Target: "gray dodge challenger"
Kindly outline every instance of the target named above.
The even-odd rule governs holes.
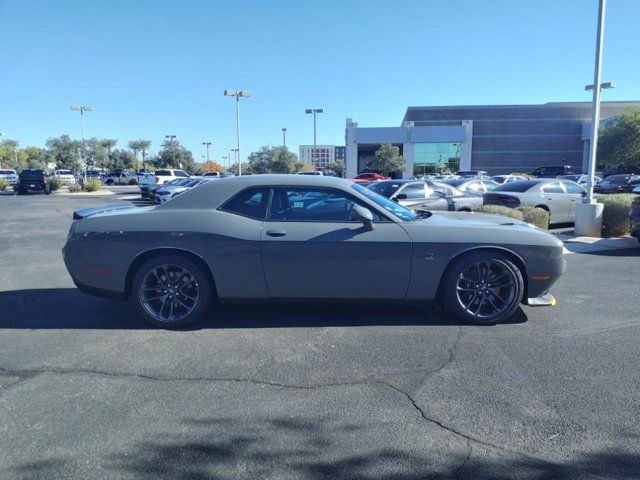
[[[188,325],[203,317],[214,301],[245,301],[259,299],[319,301],[333,299],[438,302],[457,317],[472,323],[489,324],[507,320],[522,303],[532,306],[555,305],[555,299],[547,292],[565,270],[562,241],[536,227],[501,216],[450,212],[414,212],[358,184],[332,177],[289,175],[257,175],[228,178],[204,183],[162,205],[150,207],[111,206],[76,211],[63,252],[65,264],[76,286],[86,293],[133,302],[141,315],[154,324],[168,328]]]

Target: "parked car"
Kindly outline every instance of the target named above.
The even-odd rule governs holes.
[[[365,184],[373,181],[384,180],[390,179],[389,178],[374,172],[369,173],[361,173],[355,177],[347,179],[351,182]]]
[[[25,169],[18,175],[18,181],[14,186],[14,190],[20,195],[26,194],[31,191],[42,192],[49,195],[51,191],[48,178],[46,172],[40,169]]]
[[[104,177],[103,182],[106,185],[128,185],[132,179],[139,181],[139,174],[131,174],[126,172],[120,171],[122,172],[115,172],[108,174]]]
[[[460,179],[445,180],[442,182],[454,187],[464,193],[469,194],[481,195],[486,192],[492,191],[501,184],[490,179],[474,178],[458,178]]]
[[[152,186],[161,185],[175,179],[182,178],[189,178],[188,174],[182,170],[170,169],[161,169],[156,171],[153,175],[146,174],[138,177],[138,183],[142,199],[143,198],[147,198],[149,190]]]
[[[172,185],[162,185],[159,189],[155,191],[155,199],[156,203],[165,203],[170,200],[176,196],[181,194],[190,189],[193,188],[202,183],[209,180],[200,179],[199,177],[194,179],[184,180],[184,183],[180,183]]]
[[[572,181],[560,179],[533,179],[529,180],[513,182],[501,185],[491,192],[484,195],[484,205],[500,205],[512,208],[523,206],[537,207],[547,210],[550,215],[550,224],[565,223],[572,223],[575,219],[576,204],[581,203],[586,191],[583,187]]]
[[[192,180],[189,176],[188,178],[177,178],[169,181],[163,184],[155,184],[150,186],[147,193],[147,197],[154,202],[158,203],[156,196],[157,192],[162,188],[172,186],[177,186],[184,185]]]
[[[640,194],[640,185],[637,186],[632,189],[632,193],[635,193]]]
[[[225,177],[233,176],[233,174],[222,172],[207,172],[199,175],[195,175],[198,177],[205,178],[227,178]]]
[[[97,170],[86,170],[84,178],[87,180],[100,180],[102,183],[105,176],[102,172],[101,172]]]
[[[474,207],[482,205],[482,198],[478,196],[473,196],[465,195],[458,191],[458,195],[453,195],[445,192],[441,185],[433,182],[407,179],[400,179],[398,180],[387,180],[370,183],[367,188],[406,207],[414,210],[447,211],[472,211]]]
[[[68,185],[72,185],[76,184],[76,178],[72,171],[64,169],[55,170],[53,176],[58,179],[59,179],[61,183]]]
[[[548,292],[565,270],[562,242],[547,232],[501,216],[438,211],[422,216],[358,184],[331,177],[287,175],[239,176],[201,185],[157,207],[100,207],[76,211],[62,256],[74,283],[84,292],[109,298],[131,299],[142,316],[155,325],[172,328],[191,324],[205,314],[214,300],[282,299],[329,300],[342,299],[441,302],[446,309],[466,321],[490,325],[510,318],[522,303],[530,305],[555,305],[555,300]],[[302,195],[318,196],[315,202],[296,201]]]
[[[600,194],[631,193],[635,186],[640,185],[640,175],[620,174],[608,176],[599,183],[594,186],[594,192]]]
[[[313,175],[322,176],[336,176],[335,173],[328,171],[319,171],[315,171],[297,172],[297,175],[306,175],[315,176]]]
[[[640,243],[640,197],[638,197],[633,200],[630,210],[631,232],[631,236],[636,237]],[[640,193],[640,187],[638,187],[638,192],[636,193]]]
[[[18,180],[18,175],[15,169],[0,169],[0,179],[3,179],[7,181],[12,186],[16,184]]]
[[[573,181],[577,183],[582,186],[587,186],[588,179],[588,175],[582,174],[574,174],[572,175],[565,175],[559,178],[561,178]],[[594,175],[594,184],[602,181],[601,177],[597,175]]]
[[[628,166],[622,164],[615,167],[606,168],[602,170],[602,174],[603,178],[605,178],[611,175],[618,175],[622,174],[633,175],[640,175],[640,167],[636,166]]]
[[[460,171],[456,172],[456,175],[460,178],[484,177],[488,176],[487,172],[482,170],[468,170],[466,171]]]
[[[561,177],[565,175],[575,174],[572,166],[566,165],[550,165],[537,168],[529,174],[537,178],[557,178]]]
[[[508,183],[514,181],[527,180],[526,178],[519,175],[496,175],[491,177],[492,180],[500,184]]]

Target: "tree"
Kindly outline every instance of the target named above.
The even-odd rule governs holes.
[[[623,164],[627,165],[640,166],[640,108],[626,111],[600,128],[598,144],[598,163],[602,165],[614,165]]]
[[[298,159],[296,155],[283,146],[273,147],[264,146],[257,152],[251,153],[248,158],[249,168],[251,172],[256,174],[269,173],[275,173],[288,174],[295,173],[300,170],[302,164]]]
[[[336,174],[337,176],[342,177],[346,169],[345,163],[341,160],[335,160],[326,165],[328,166],[324,169],[330,171]]]
[[[121,169],[131,169],[135,168],[136,163],[136,159],[132,152],[128,151],[124,149],[115,149],[110,156],[110,170]]]
[[[245,174],[256,173],[251,170],[249,163],[246,162],[242,162],[242,173]],[[229,169],[226,171],[235,175],[239,174],[238,169],[238,164],[239,163],[235,162],[234,163],[230,165]]]
[[[133,140],[128,143],[128,147],[133,151],[137,163],[138,159],[138,152],[141,152],[142,158],[143,167],[145,167],[146,159],[146,154],[151,145],[152,141],[141,139]]]
[[[38,147],[33,146],[29,146],[22,149],[18,151],[19,165],[14,168],[18,169],[29,168],[41,169],[45,169],[46,167],[45,151]]]
[[[108,152],[101,141],[96,138],[92,138],[85,142],[85,159],[88,166],[93,166],[102,169],[110,169],[110,161]]]
[[[158,154],[155,166],[161,168],[181,168],[189,172],[195,171],[195,161],[194,163],[192,152],[184,147],[175,139],[168,139],[162,144],[162,148],[158,153]]]
[[[17,153],[18,151],[18,142],[14,140],[8,139],[0,142],[0,166],[5,166],[11,168],[19,169]]]
[[[47,162],[54,163],[58,169],[80,170],[79,151],[81,145],[81,141],[71,140],[68,135],[63,135],[58,137],[49,138],[46,143],[46,158]]]
[[[386,176],[388,176],[394,172],[406,169],[406,161],[399,153],[399,147],[386,143],[381,145],[367,165],[369,169],[377,171]]]

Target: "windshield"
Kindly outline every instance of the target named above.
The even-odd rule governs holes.
[[[383,196],[389,198],[397,191],[401,184],[397,182],[379,182],[373,183],[366,187],[378,194]]]
[[[412,221],[419,218],[418,214],[380,195],[369,189],[358,184],[353,184],[352,186],[355,190],[364,195],[369,199],[373,201],[385,210],[404,221]]]

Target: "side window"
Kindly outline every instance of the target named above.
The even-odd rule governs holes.
[[[553,182],[555,183],[550,183],[545,185],[543,188],[545,193],[566,193],[559,182]]]
[[[277,221],[306,222],[350,222],[350,210],[353,205],[360,202],[344,192],[338,190],[310,188],[284,187],[275,189],[268,216],[268,220]],[[374,221],[381,221],[380,215],[369,207],[364,205],[372,212]]]
[[[220,208],[222,210],[239,215],[261,220],[265,218],[269,196],[270,188],[250,188],[239,193]]]
[[[473,192],[477,192],[484,191],[482,184],[479,182],[471,182],[466,186],[465,190],[468,191]]]
[[[407,197],[407,199],[425,199],[425,189],[424,184],[410,184],[401,190],[400,194],[405,194]]]
[[[155,172],[156,177],[157,176],[166,176],[170,175],[170,172],[166,170],[159,170]]]
[[[185,172],[180,170],[175,170],[174,173],[175,176],[178,177],[186,177],[190,176]]]
[[[485,182],[484,185],[486,189],[486,191],[492,191],[499,185],[491,182]]]
[[[564,185],[566,189],[569,194],[581,194],[586,191],[583,188],[576,184],[568,182],[563,182]]]

